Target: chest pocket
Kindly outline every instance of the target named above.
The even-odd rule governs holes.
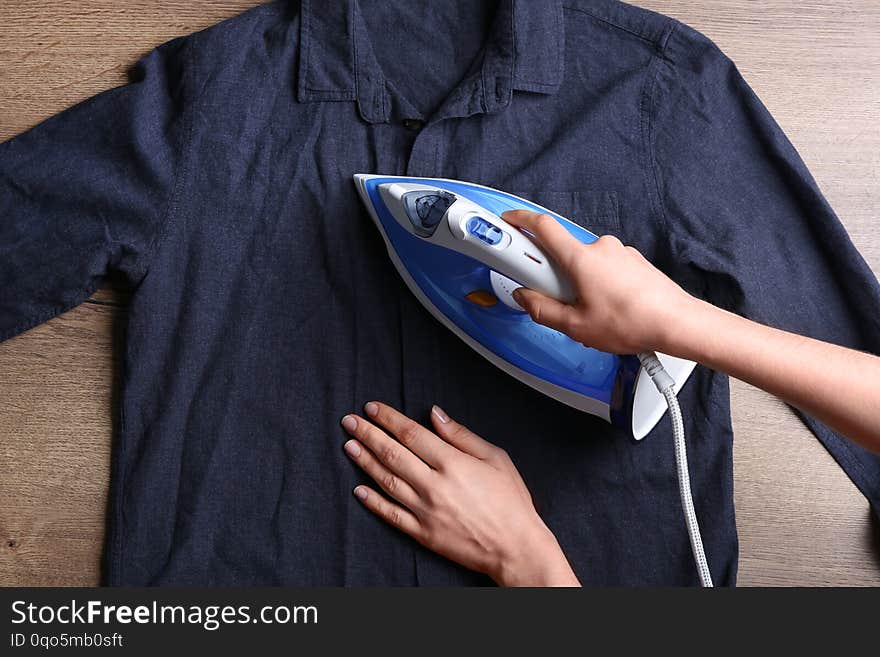
[[[510,190],[513,194],[533,202],[566,218],[598,235],[609,233],[619,235],[620,230],[619,207],[617,193],[612,191],[556,191],[555,190]]]

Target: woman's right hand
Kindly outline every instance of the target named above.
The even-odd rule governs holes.
[[[571,304],[566,304],[529,289],[521,288],[514,293],[514,298],[531,316],[535,321],[560,331],[588,346],[611,353],[630,354],[651,350],[662,350],[667,336],[676,330],[676,319],[682,316],[696,300],[646,260],[635,248],[625,246],[615,237],[606,234],[588,246],[580,242],[552,217],[524,210],[514,210],[502,214],[505,221],[532,234],[543,248],[565,273],[575,289],[577,299]]]
[[[531,233],[562,269],[574,286],[577,299],[570,305],[521,287],[513,296],[535,321],[556,329],[587,346],[618,354],[634,354],[644,351],[658,351],[694,361],[747,382],[777,396],[872,451],[880,453],[880,357],[816,340],[758,324],[692,297],[648,262],[638,251],[607,235],[588,245],[582,244],[551,216],[525,211],[505,212],[504,220]]]

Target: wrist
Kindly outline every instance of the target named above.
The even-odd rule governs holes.
[[[656,336],[651,350],[660,352],[672,356],[694,360],[694,350],[696,339],[699,335],[702,327],[708,319],[707,314],[715,307],[682,291],[682,296],[666,307],[666,311],[658,323]]]
[[[502,556],[493,572],[488,573],[499,586],[511,587],[520,586],[526,587],[581,586],[555,537],[542,521],[539,526],[527,534],[509,553]]]
[[[692,301],[681,312],[681,318],[669,336],[666,345],[660,350],[664,353],[698,362],[709,367],[717,369],[717,365],[731,349],[731,336],[737,335],[737,323],[746,321],[740,317],[715,306],[708,302],[692,297]]]

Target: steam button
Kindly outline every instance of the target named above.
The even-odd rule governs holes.
[[[478,216],[474,216],[469,219],[467,223],[467,229],[469,233],[487,244],[493,246],[497,245],[502,241],[504,234],[502,230],[487,220]]]

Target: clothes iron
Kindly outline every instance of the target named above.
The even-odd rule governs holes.
[[[593,233],[547,209],[520,197],[477,184],[443,179],[357,174],[353,177],[361,196],[384,239],[393,263],[417,299],[440,321],[483,357],[529,386],[561,402],[626,428],[637,441],[646,436],[664,414],[668,404],[636,357],[612,355],[587,347],[556,331],[536,323],[516,304],[510,293],[522,285],[561,300],[570,300],[574,293],[553,262],[534,241],[499,217],[506,210],[526,209],[551,215],[585,245],[598,239]],[[695,366],[693,362],[658,354],[661,363],[680,390]]]
[[[524,286],[566,302],[574,299],[573,289],[555,264],[530,237],[504,221],[500,215],[507,210],[525,209],[550,215],[581,243],[588,244],[598,239],[595,234],[549,210],[525,199],[481,185],[446,179],[354,174],[356,186],[386,244],[391,259],[411,291],[433,315],[472,348],[503,371],[556,400],[625,428],[638,441],[650,432],[668,408],[670,412],[682,508],[701,585],[712,586],[712,578],[705,555],[690,489],[684,425],[676,394],[694,369],[695,362],[647,351],[633,356],[618,356],[589,348],[554,330],[535,323],[512,298],[512,291]]]

